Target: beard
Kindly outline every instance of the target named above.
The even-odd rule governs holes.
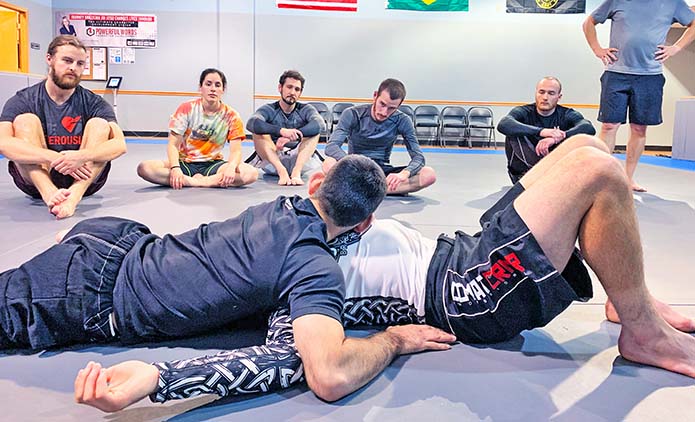
[[[59,77],[56,73],[55,68],[51,67],[50,77],[55,85],[62,89],[66,90],[73,89],[80,83],[81,79],[80,75],[74,75],[74,80],[68,80],[65,75],[63,77]]]
[[[287,105],[291,105],[295,104],[297,100],[295,98],[288,96],[286,97],[282,97],[283,102],[287,104]]]

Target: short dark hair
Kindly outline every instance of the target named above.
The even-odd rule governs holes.
[[[404,100],[406,95],[406,90],[404,84],[400,81],[396,79],[392,78],[388,78],[381,82],[378,88],[377,93],[377,97],[385,90],[387,91],[391,100],[398,100],[396,99]]]
[[[227,83],[226,77],[224,73],[222,71],[215,68],[206,68],[206,69],[202,71],[199,80],[199,86],[203,87],[202,86],[204,81],[207,76],[208,75],[212,73],[217,73],[220,77],[222,81],[223,87],[225,89],[226,89]]]
[[[321,207],[336,226],[343,227],[353,227],[368,218],[376,209],[382,201],[386,192],[385,176],[381,168],[372,159],[359,155],[348,155],[336,163],[329,171],[315,195]]]
[[[298,71],[294,70],[287,70],[280,76],[279,81],[279,85],[283,86],[287,78],[290,78],[298,80],[302,83],[301,90],[303,91],[305,84],[305,79]]]
[[[68,45],[87,51],[85,45],[76,37],[72,35],[59,35],[54,38],[49,45],[46,53],[50,56],[54,56],[58,47]]]

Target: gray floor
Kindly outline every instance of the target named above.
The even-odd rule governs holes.
[[[575,304],[547,327],[528,332],[510,342],[492,347],[457,345],[448,351],[401,357],[365,388],[334,404],[323,403],[304,387],[277,394],[237,398],[200,397],[161,405],[143,401],[124,411],[110,415],[72,403],[73,376],[90,359],[107,365],[129,359],[150,361],[192,357],[259,340],[259,333],[251,331],[126,348],[115,346],[84,346],[35,354],[0,355],[0,419],[10,421],[116,421],[281,420],[302,421],[317,420],[374,421],[447,420],[526,421],[559,420],[692,420],[695,403],[695,382],[689,378],[621,360],[617,351],[618,326],[603,320],[604,291],[596,284],[596,296],[589,304]],[[43,205],[20,194],[6,175],[7,159],[0,159],[0,271],[15,266],[52,244],[54,233],[84,218],[111,215],[137,219],[149,225],[156,232],[180,232],[207,221],[226,219],[248,206],[284,194],[304,194],[305,188],[277,187],[274,179],[263,179],[246,189],[174,191],[151,186],[138,179],[133,170],[139,160],[164,156],[164,145],[130,143],[128,155],[116,161],[107,186],[95,196],[84,200],[73,219],[54,221]],[[695,318],[695,274],[690,248],[695,235],[695,172],[644,164],[638,168],[638,181],[650,189],[650,193],[635,196],[645,249],[648,284],[653,293]],[[477,217],[510,186],[504,171],[504,156],[497,154],[431,153],[427,155],[428,163],[438,171],[439,181],[424,192],[404,198],[387,198],[376,214],[381,218],[395,218],[431,236],[456,230],[476,231]],[[394,163],[407,160],[404,152],[395,152]]]

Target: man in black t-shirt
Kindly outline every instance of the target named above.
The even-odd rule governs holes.
[[[20,266],[0,274],[0,347],[39,349],[74,343],[101,342],[119,339],[125,343],[184,336],[211,330],[252,315],[266,314],[280,308],[288,308],[297,351],[301,355],[308,384],[323,399],[334,400],[359,388],[379,373],[398,355],[431,349],[446,349],[454,337],[432,327],[416,325],[397,327],[364,339],[346,339],[341,322],[345,289],[342,272],[328,245],[329,241],[352,229],[366,230],[386,192],[385,176],[376,163],[366,157],[350,156],[340,161],[326,174],[318,172],[311,176],[308,185],[309,198],[281,197],[271,202],[251,207],[235,218],[208,224],[178,235],[155,236],[143,225],[134,221],[108,217],[84,220],[71,229],[57,244]],[[157,369],[152,373],[156,385]]]
[[[501,119],[496,129],[506,136],[505,149],[508,162],[507,166],[510,179],[515,183],[533,166],[565,139],[577,134],[584,134],[595,135],[595,130],[591,123],[578,112],[573,109],[558,105],[558,101],[562,98],[562,87],[560,82],[556,77],[548,76],[540,80],[536,86],[535,103],[513,108],[508,115]]]
[[[104,99],[79,85],[86,60],[86,48],[74,36],[62,35],[55,38],[49,45],[46,58],[49,69],[48,78],[44,81],[19,91],[5,103],[0,118],[0,153],[9,158],[8,170],[18,188],[31,197],[43,199],[52,214],[60,219],[72,216],[83,196],[93,194],[104,186],[110,167],[110,161],[125,153],[126,147],[123,133],[119,127],[112,107]]]

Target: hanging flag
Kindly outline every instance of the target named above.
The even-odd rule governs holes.
[[[507,13],[549,13],[562,14],[585,13],[586,5],[586,0],[507,0]]]
[[[357,12],[357,0],[277,0],[277,8],[302,9],[333,11],[340,11]]]
[[[388,9],[414,10],[421,11],[468,11],[468,0],[387,0],[386,7]]]

